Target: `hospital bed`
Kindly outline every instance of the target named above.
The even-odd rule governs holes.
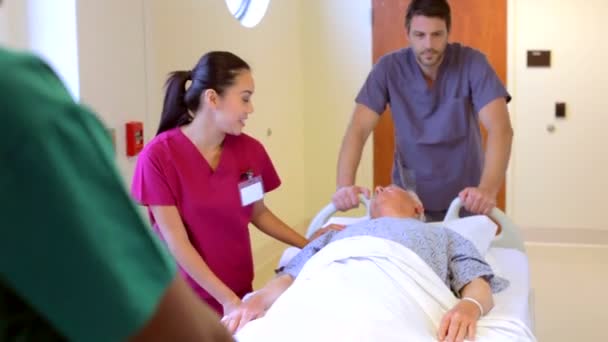
[[[486,260],[492,267],[495,274],[510,281],[509,288],[493,296],[495,305],[492,312],[496,317],[507,317],[523,326],[533,333],[533,296],[530,288],[529,267],[525,249],[519,230],[507,216],[500,210],[494,209],[489,216],[501,227],[501,231],[492,239],[493,232],[488,233],[487,243],[492,240],[485,256]],[[246,326],[243,333],[236,335],[237,340],[246,342],[253,341],[257,342],[263,340],[254,336],[267,336],[266,332],[280,330],[291,331],[289,327],[299,320],[284,320],[282,314],[288,311],[293,313],[292,307],[303,307],[298,305],[292,306],[294,302],[315,300],[315,297],[300,297],[292,293],[281,305],[275,304],[272,309],[277,309],[266,322],[252,322],[253,326]],[[361,200],[367,210],[367,215],[360,217],[335,217],[337,210],[333,204],[329,204],[318,213],[309,225],[306,236],[310,237],[319,229],[331,223],[349,225],[369,218],[369,203],[363,196]],[[459,199],[455,199],[452,203],[443,222],[433,223],[439,225],[453,223],[457,220],[461,223],[472,218],[459,218],[459,213],[462,205]],[[285,251],[278,266],[284,266],[300,250],[292,247]],[[332,287],[332,281],[317,283],[319,292],[314,292],[316,296],[323,296],[327,287]],[[303,312],[298,316],[304,325],[311,324],[310,320],[315,314]],[[381,324],[373,327],[374,331],[388,331],[390,327],[382,328],[382,320],[377,320],[372,324]],[[339,336],[343,340],[360,340],[354,337]],[[335,331],[324,330],[325,334],[329,333],[340,334],[346,330],[342,329],[339,333]],[[367,305],[373,306],[372,302],[367,301],[365,305],[359,304],[368,309]],[[315,325],[325,321],[317,319]],[[332,272],[328,272],[329,278],[333,279]],[[304,305],[313,308],[319,307],[314,305]],[[340,311],[347,316],[349,311]],[[491,223],[486,217],[479,217]],[[304,279],[303,286],[309,286]],[[351,305],[347,299],[346,306]],[[345,288],[339,288],[340,293]],[[324,300],[316,303],[325,303]],[[307,280],[307,275],[302,277]],[[356,281],[349,284],[357,284]],[[324,307],[324,313],[328,307]],[[307,340],[319,340],[314,338]]]
[[[485,257],[487,262],[491,265],[495,274],[511,281],[510,285],[506,290],[494,295],[495,306],[493,311],[518,318],[526,324],[530,330],[534,333],[534,292],[530,285],[529,264],[524,244],[519,230],[510,218],[501,210],[495,207],[488,216],[496,222],[501,228],[500,233],[495,236]],[[366,216],[356,218],[348,217],[334,217],[337,211],[332,202],[321,210],[312,220],[305,235],[308,239],[319,229],[331,223],[346,225],[352,224],[362,220],[369,219],[369,201],[361,195],[361,203],[367,208]],[[460,199],[456,198],[451,203],[443,222],[431,223],[438,225],[460,219],[459,215],[462,205]],[[284,264],[299,250],[295,249],[287,249],[284,254],[279,264]]]

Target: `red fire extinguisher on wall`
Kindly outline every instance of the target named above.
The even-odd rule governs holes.
[[[126,122],[126,153],[128,157],[132,157],[137,155],[143,148],[144,144],[143,127],[143,122]]]

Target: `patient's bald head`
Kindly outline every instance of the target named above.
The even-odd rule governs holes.
[[[405,190],[395,185],[390,185],[386,187],[376,187],[370,206],[370,214],[372,218],[385,217],[418,218],[423,218],[424,209],[423,206],[418,197],[415,193]]]

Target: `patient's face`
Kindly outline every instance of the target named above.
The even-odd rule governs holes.
[[[373,218],[384,216],[415,217],[417,217],[422,209],[418,202],[410,196],[408,192],[401,188],[395,185],[390,185],[386,187],[376,187],[373,198],[371,203],[370,214]]]

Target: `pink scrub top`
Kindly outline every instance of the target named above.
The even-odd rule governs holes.
[[[176,206],[189,236],[190,242],[213,272],[231,289],[240,297],[252,291],[252,282],[254,277],[252,252],[248,225],[252,219],[253,204],[242,206],[239,186],[250,174],[254,177],[261,176],[265,193],[271,191],[280,186],[280,180],[269,157],[261,143],[246,134],[236,135],[226,135],[218,167],[213,170],[194,144],[184,135],[179,127],[162,133],[148,143],[138,158],[132,186],[132,194],[137,202],[145,206],[160,205]],[[222,306],[182,269],[181,273],[197,294],[219,313],[222,314]],[[150,209],[147,209],[155,231],[160,232]]]

